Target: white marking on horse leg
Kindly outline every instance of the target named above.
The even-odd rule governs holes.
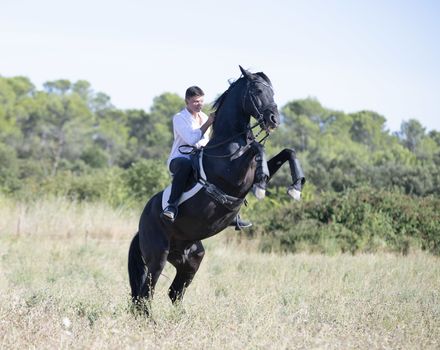
[[[254,190],[254,194],[258,200],[261,200],[265,198],[265,194],[266,190],[258,186],[255,186]]]
[[[183,264],[184,263],[187,261],[189,261],[189,255],[197,250],[197,246],[196,244],[192,244],[189,248],[185,249],[182,256],[183,260]]]
[[[301,192],[297,190],[292,186],[289,186],[287,190],[288,195],[290,196],[295,200],[300,201],[301,197]]]
[[[182,256],[182,261],[184,265],[188,260],[189,262],[189,257],[190,249],[185,249]]]

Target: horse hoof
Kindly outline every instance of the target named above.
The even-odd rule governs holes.
[[[253,191],[253,192],[255,196],[258,200],[261,200],[265,198],[265,194],[266,190],[258,186],[254,186]]]
[[[297,190],[292,186],[289,186],[287,190],[287,194],[293,198],[294,200],[299,201],[300,201],[301,197],[301,192]]]

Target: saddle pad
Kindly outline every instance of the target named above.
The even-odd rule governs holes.
[[[179,200],[178,205],[191,198],[203,188],[203,185],[199,183],[196,183],[194,187],[193,187],[188,191],[184,192],[181,196]],[[162,209],[165,209],[168,204],[168,200],[170,195],[171,189],[171,185],[164,189],[162,197]]]

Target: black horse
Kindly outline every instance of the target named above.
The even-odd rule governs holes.
[[[154,288],[167,260],[176,268],[176,274],[168,293],[173,303],[182,299],[185,290],[191,282],[200,265],[205,253],[201,240],[214,235],[225,229],[237,215],[246,195],[255,185],[257,197],[263,197],[266,184],[283,163],[289,162],[292,178],[292,184],[289,188],[289,194],[299,195],[305,179],[293,149],[285,149],[267,162],[264,157],[262,142],[280,123],[279,112],[273,98],[274,94],[271,82],[263,72],[253,74],[240,67],[242,74],[215,102],[216,117],[210,141],[202,151],[201,162],[206,175],[201,179],[202,189],[179,206],[179,214],[174,223],[170,223],[161,219],[163,191],[153,196],[146,205],[141,215],[138,232],[134,237],[129,248],[128,266],[133,304],[148,314],[148,302],[153,294]],[[250,126],[251,115],[258,121],[254,126]],[[262,129],[255,136],[253,130],[257,125]],[[263,131],[265,135],[259,142],[257,139]]]

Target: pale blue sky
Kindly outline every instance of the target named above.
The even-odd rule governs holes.
[[[253,71],[263,71],[272,79],[279,106],[299,98],[315,97],[326,107],[348,113],[366,109],[378,112],[386,118],[391,131],[400,130],[401,121],[416,118],[429,130],[440,130],[440,1],[430,0],[399,1],[275,0],[270,1],[250,0],[195,1],[87,0],[0,0],[0,75],[8,77],[19,75],[27,76],[40,90],[46,81],[64,78],[73,81],[83,79],[91,82],[93,90],[107,93],[116,107],[149,109],[154,97],[164,92],[176,92],[182,97],[187,86],[198,85],[205,90],[207,103],[228,87],[228,79],[238,79],[240,65]]]

